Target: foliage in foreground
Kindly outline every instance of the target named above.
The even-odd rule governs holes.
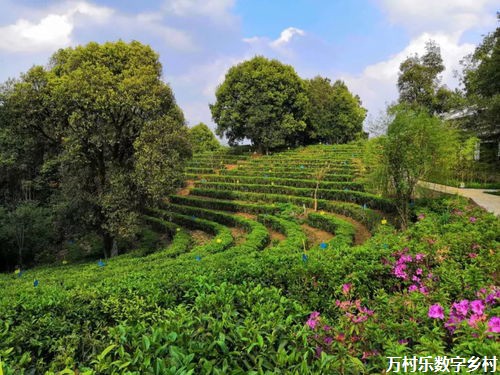
[[[30,270],[21,276],[5,275],[0,278],[0,286],[4,292],[0,298],[0,356],[5,374],[68,370],[68,374],[77,369],[87,374],[150,373],[160,374],[191,373],[215,374],[232,373],[375,373],[387,367],[386,357],[407,355],[492,356],[499,351],[498,328],[493,319],[499,315],[499,300],[494,285],[499,263],[498,257],[500,225],[498,219],[477,209],[466,207],[463,201],[443,200],[414,208],[415,221],[406,232],[397,232],[387,224],[381,225],[378,234],[361,246],[309,250],[306,261],[299,252],[282,247],[277,251],[253,251],[237,246],[212,254],[208,247],[200,258],[197,248],[173,258],[158,252],[146,257],[120,256],[101,267],[96,264],[60,266]],[[459,322],[453,303],[470,300],[467,311]],[[481,319],[471,320],[471,308],[479,309],[482,303]],[[33,279],[40,281],[35,288]]]

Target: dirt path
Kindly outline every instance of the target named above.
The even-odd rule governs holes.
[[[190,194],[190,190],[194,187],[194,180],[186,180],[186,187],[182,189],[180,189],[177,193],[177,194],[182,196],[186,196]]]
[[[313,247],[322,243],[323,242],[329,242],[334,236],[333,234],[328,232],[311,226],[306,224],[302,224],[301,227],[308,239],[309,247]]]
[[[282,241],[286,239],[285,235],[270,228],[271,227],[266,227],[269,233],[271,242],[275,240],[280,241]],[[236,212],[235,215],[249,219],[254,220],[256,220],[256,215],[251,214],[243,212]]]
[[[498,216],[500,213],[500,196],[495,196],[484,192],[490,189],[480,189],[458,188],[448,186],[439,184],[432,183],[424,181],[419,181],[418,185],[432,190],[441,192],[449,194],[455,194],[460,195],[464,197],[472,199],[476,204],[488,211],[493,213]]]
[[[194,241],[196,245],[204,245],[211,241],[213,237],[209,234],[200,230],[190,230],[189,232]]]

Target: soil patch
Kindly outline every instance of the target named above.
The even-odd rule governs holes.
[[[333,234],[328,232],[311,226],[306,224],[302,224],[301,227],[308,239],[309,247],[313,247],[322,243],[323,242],[329,242],[334,236]]]
[[[245,242],[247,233],[241,228],[237,227],[232,227],[228,229],[230,229],[232,236],[234,240],[234,244],[237,245],[241,244],[241,243]]]
[[[225,166],[226,170],[233,170],[238,168],[238,165],[236,164],[226,164]]]
[[[186,180],[186,186],[182,189],[179,190],[177,194],[182,196],[186,196],[190,194],[190,190],[194,187],[194,180]]]
[[[204,245],[211,241],[213,237],[207,233],[200,230],[191,230],[192,231],[188,231],[196,244],[197,245]]]

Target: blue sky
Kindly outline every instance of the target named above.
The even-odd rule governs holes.
[[[453,71],[459,69],[459,60],[472,51],[483,35],[496,27],[495,13],[500,5],[499,0],[231,0],[169,0],[155,1],[83,0],[79,1],[57,0],[0,0],[0,81],[18,76],[35,64],[46,64],[51,54],[59,48],[86,43],[90,41],[137,40],[149,44],[159,53],[164,70],[164,80],[170,84],[189,124],[194,125],[202,120],[214,128],[208,105],[214,102],[214,92],[229,67],[259,54],[293,65],[300,76],[307,78],[318,75],[345,80],[352,92],[359,95],[369,112],[367,125],[383,111],[386,105],[397,98],[396,83],[399,63],[408,55],[423,52],[426,40],[433,39],[440,45],[446,69],[442,82],[453,88],[458,84]]]

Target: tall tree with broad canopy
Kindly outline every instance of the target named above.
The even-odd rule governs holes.
[[[214,134],[208,126],[201,122],[199,124],[189,129],[189,137],[192,147],[194,153],[198,153],[206,151],[215,151],[221,148],[221,146]]]
[[[220,136],[227,136],[230,146],[247,138],[262,152],[266,152],[271,149],[287,145],[293,145],[295,134],[302,131],[306,128],[306,121],[308,100],[303,82],[292,67],[275,60],[269,60],[258,55],[252,59],[239,64],[229,69],[222,84],[216,89],[216,103],[210,105],[213,119],[217,125],[216,133]]]
[[[171,192],[182,178],[183,162],[191,155],[187,129],[182,112],[176,103],[171,88],[161,80],[162,70],[158,55],[148,46],[135,41],[130,43],[120,42],[100,44],[92,43],[74,48],[61,49],[53,55],[47,68],[34,67],[17,82],[6,95],[6,104],[10,109],[18,132],[34,134],[43,141],[44,165],[57,170],[56,176],[64,197],[70,206],[77,207],[85,224],[99,233],[103,240],[107,257],[117,237],[127,237],[133,234],[139,211],[147,202],[152,202]]]
[[[307,142],[346,143],[355,139],[361,135],[362,131],[363,122],[366,116],[366,109],[361,106],[361,102],[359,97],[352,94],[346,85],[343,81],[338,80],[333,83],[327,78],[316,76],[315,78],[305,81],[308,98],[310,103],[308,117]]]
[[[448,89],[444,86],[440,85],[440,75],[445,69],[443,62],[439,45],[431,40],[426,43],[426,53],[421,56],[415,55],[409,57],[400,64],[398,81],[399,97],[399,103],[412,106],[415,108],[421,107],[426,109],[430,114],[446,112],[458,99],[459,94]]]
[[[463,62],[464,68],[462,79],[465,87],[466,97],[470,108],[474,110],[474,115],[470,117],[466,123],[466,127],[480,134],[500,143],[500,27],[497,27],[495,31],[486,35],[481,43],[472,54],[466,57]],[[500,13],[497,13],[497,19],[500,23]]]

